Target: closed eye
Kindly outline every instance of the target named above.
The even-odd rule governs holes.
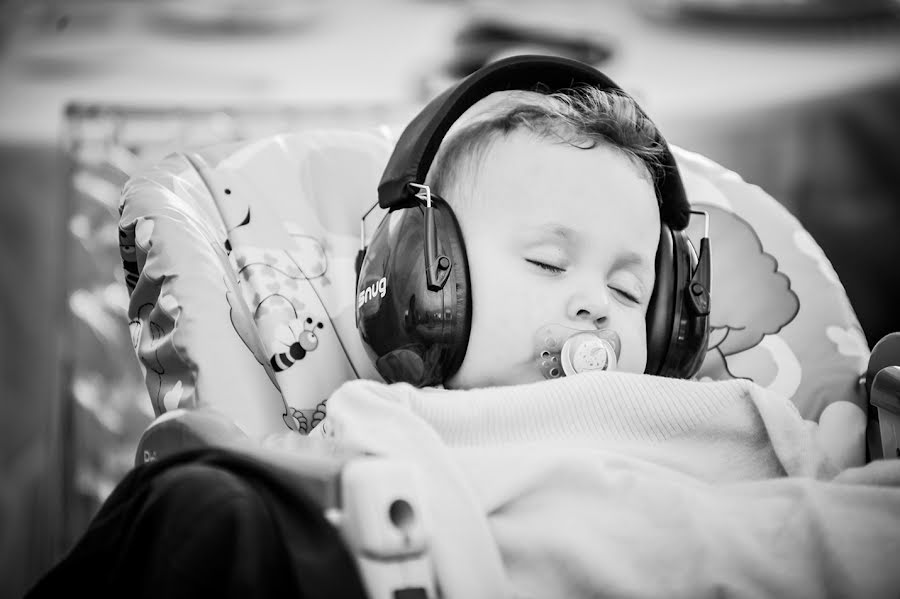
[[[640,304],[640,298],[633,293],[622,289],[616,288],[611,288],[613,291],[615,293],[629,302],[636,304]]]
[[[536,260],[528,259],[524,259],[529,263],[539,268],[548,272],[556,274],[560,273],[565,272],[566,269],[551,265]]]

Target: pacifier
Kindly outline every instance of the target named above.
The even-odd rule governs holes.
[[[621,342],[617,333],[611,329],[591,330],[576,329],[557,324],[550,324],[539,329],[535,337],[536,361],[545,379],[552,379],[584,372],[615,370],[621,349]]]

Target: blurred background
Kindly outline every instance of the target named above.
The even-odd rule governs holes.
[[[333,0],[0,0],[0,351],[0,597],[16,597],[68,549],[132,461],[136,440],[152,415],[128,332],[116,227],[118,194],[129,175],[178,148],[309,128],[384,128],[396,135],[419,108],[446,85],[493,59],[512,54],[536,52],[570,56],[596,65],[638,98],[672,143],[715,159],[778,198],[810,231],[833,261],[871,345],[888,332],[900,330],[900,277],[893,276],[900,248],[900,4],[897,0],[573,0],[558,1]]]

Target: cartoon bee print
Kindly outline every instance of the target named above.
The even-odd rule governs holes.
[[[299,319],[291,321],[280,330],[277,335],[277,342],[287,347],[286,351],[273,354],[269,361],[275,372],[281,372],[288,369],[296,362],[303,359],[308,353],[314,351],[318,346],[319,340],[315,330],[324,328],[323,322],[315,322],[311,317],[307,317],[305,321],[301,323]]]

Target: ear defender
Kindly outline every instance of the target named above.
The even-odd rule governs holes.
[[[357,294],[356,321],[362,340],[379,373],[389,382],[406,382],[420,387],[443,383],[458,370],[465,356],[471,325],[471,290],[465,246],[457,220],[448,204],[423,184],[442,140],[453,123],[476,102],[496,91],[534,89],[538,84],[549,93],[563,91],[582,84],[612,91],[622,90],[594,67],[569,59],[550,56],[517,56],[490,63],[435,98],[412,120],[400,136],[378,186],[378,206],[389,211],[366,245],[364,228],[357,262]],[[663,149],[661,174],[656,181],[662,227],[656,259],[656,281],[647,312],[648,374],[688,379],[696,373],[707,351],[710,271],[708,218],[698,257],[685,231],[691,212],[676,163],[662,135],[657,140]]]
[[[647,331],[647,361],[645,373],[674,378],[691,378],[699,369],[706,353],[709,332],[710,280],[710,258],[708,232],[703,235],[699,257],[685,231],[674,231],[662,223],[656,258],[656,282],[648,307],[646,319]],[[706,213],[696,212],[703,215],[708,219]]]
[[[391,211],[382,221],[374,233],[360,265],[357,287],[357,326],[379,373],[389,382],[407,382],[417,386],[438,385],[459,368],[465,355],[471,323],[471,307],[469,273],[463,241],[455,215],[443,199],[432,195],[426,204]]]

